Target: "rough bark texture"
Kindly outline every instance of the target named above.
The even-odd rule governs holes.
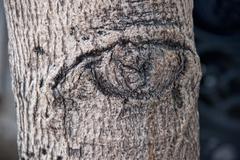
[[[97,159],[106,160],[118,159],[165,160],[197,160],[199,156],[197,100],[198,96],[199,82],[201,76],[199,60],[195,50],[192,26],[192,12],[193,4],[192,0],[43,0],[5,0],[9,33],[9,43],[11,70],[13,81],[13,88],[16,99],[18,123],[18,135],[19,155],[21,159],[43,159],[66,160],[84,159],[93,160]]]

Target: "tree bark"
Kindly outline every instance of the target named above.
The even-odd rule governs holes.
[[[102,160],[122,159],[175,160],[197,160],[199,156],[199,131],[197,105],[199,83],[201,75],[199,59],[196,53],[194,43],[192,13],[193,4],[192,0],[72,0],[68,1],[60,0],[5,0],[5,6],[8,24],[11,71],[17,110],[19,155],[22,160],[33,159],[73,160],[77,159]]]

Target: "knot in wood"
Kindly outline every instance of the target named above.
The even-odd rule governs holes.
[[[160,96],[160,94],[164,89],[170,85],[177,75],[182,67],[181,64],[182,58],[180,54],[173,50],[169,49],[165,49],[161,44],[157,44],[150,41],[136,43],[128,41],[123,41],[105,53],[103,53],[103,59],[97,64],[93,67],[95,83],[100,91],[102,91],[104,94],[118,97],[127,98],[141,99]]]

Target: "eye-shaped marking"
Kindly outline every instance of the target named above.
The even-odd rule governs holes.
[[[139,43],[135,43],[128,41],[121,41],[123,42],[116,45],[112,49],[107,51],[102,54],[103,58],[96,63],[92,63],[92,73],[94,77],[94,83],[101,92],[106,95],[119,97],[127,99],[129,98],[140,99],[146,99],[152,97],[156,97],[160,96],[162,91],[170,85],[173,80],[177,77],[182,68],[182,64],[183,58],[180,53],[176,53],[177,51],[170,50],[165,48],[159,44],[148,42]]]
[[[76,68],[80,69],[84,72],[86,71],[92,78],[88,81],[106,96],[112,96],[127,99],[131,98],[134,99],[148,99],[152,97],[159,98],[164,90],[169,87],[183,69],[185,60],[184,51],[189,50],[191,51],[188,46],[177,40],[175,41],[171,39],[166,41],[156,40],[142,40],[144,39],[137,40],[125,38],[127,39],[121,39],[110,44],[106,48],[101,48],[87,52],[78,56],[72,64],[61,69],[59,73],[53,78],[54,83],[51,89],[55,88],[68,77],[67,79],[72,78],[67,75],[71,72],[74,72]],[[76,71],[75,74],[80,73],[80,71]]]

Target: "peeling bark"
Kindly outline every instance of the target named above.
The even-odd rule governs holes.
[[[199,84],[201,74],[199,61],[194,44],[192,17],[193,2],[189,0],[75,0],[68,1],[60,0],[18,0],[5,0],[5,6],[8,24],[11,71],[13,79],[13,89],[17,106],[18,134],[18,145],[20,159],[66,159],[70,160],[79,159],[144,159],[153,160],[157,159],[170,160],[199,160],[199,133],[197,103]]]

